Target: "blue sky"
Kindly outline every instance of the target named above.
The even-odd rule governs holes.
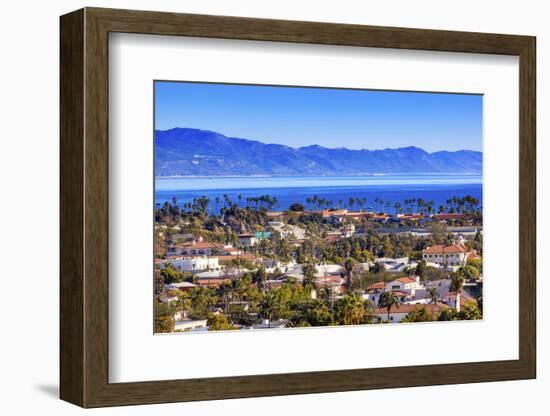
[[[441,150],[482,150],[482,95],[403,92],[317,88],[282,87],[156,81],[155,86],[155,129],[164,130],[176,127],[187,127],[215,131],[227,136],[251,139],[297,147],[315,144],[330,148],[343,147],[354,149],[377,149],[416,146],[430,152]]]

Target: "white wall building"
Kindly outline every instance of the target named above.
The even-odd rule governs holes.
[[[404,277],[396,279],[387,283],[386,286],[386,290],[391,291],[398,291],[410,294],[414,298],[416,290],[423,289],[423,287],[420,283],[419,276],[410,276],[408,277]]]
[[[434,245],[423,250],[423,259],[427,262],[436,263],[445,268],[452,269],[465,265],[469,256],[475,256],[475,253],[462,244],[453,244],[451,245]]]
[[[162,262],[160,265],[161,268],[165,268],[168,263],[171,263],[174,267],[180,271],[192,272],[196,271],[211,270],[217,270],[220,268],[219,263],[217,257],[199,256],[201,257],[193,257],[172,259],[168,261]]]

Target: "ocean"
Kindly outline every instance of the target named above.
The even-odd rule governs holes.
[[[307,199],[315,197],[332,202],[332,207],[343,207],[356,210],[362,209],[395,212],[394,205],[397,201],[406,210],[405,200],[421,198],[425,201],[433,201],[434,210],[454,196],[461,197],[469,195],[482,201],[482,175],[452,175],[375,175],[371,176],[283,177],[182,177],[173,178],[157,177],[155,183],[155,204],[162,204],[175,198],[180,206],[196,198],[204,196],[210,199],[210,210],[217,210],[224,206],[224,195],[228,196],[232,201],[243,207],[248,204],[247,198],[265,195],[278,198],[272,210],[284,210],[294,203],[301,203],[313,209],[312,203],[307,204]],[[410,204],[414,212],[417,204]],[[350,205],[350,198],[354,198],[354,204]],[[388,201],[391,208],[385,208]],[[218,197],[220,202],[215,202]]]

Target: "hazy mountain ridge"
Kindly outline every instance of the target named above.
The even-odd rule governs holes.
[[[344,148],[330,149],[317,145],[295,148],[277,144],[269,144],[254,140],[228,137],[212,131],[186,128],[175,128],[168,130],[155,132],[155,159],[156,176],[189,176],[252,175],[352,175],[383,173],[387,174],[408,173],[457,173],[482,174],[482,153],[468,150],[428,152],[413,146],[394,149],[372,150],[352,150]]]

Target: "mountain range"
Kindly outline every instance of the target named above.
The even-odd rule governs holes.
[[[295,148],[278,144],[268,144],[260,141],[229,137],[212,131],[188,128],[174,128],[167,130],[155,130],[155,162],[156,176],[211,176],[234,175],[270,175],[274,176],[293,175],[313,175],[318,176],[341,175],[419,173],[435,174],[445,173],[482,174],[482,152],[468,150],[427,152],[414,146],[393,149],[373,150],[353,150],[345,148],[327,148],[317,145]]]

